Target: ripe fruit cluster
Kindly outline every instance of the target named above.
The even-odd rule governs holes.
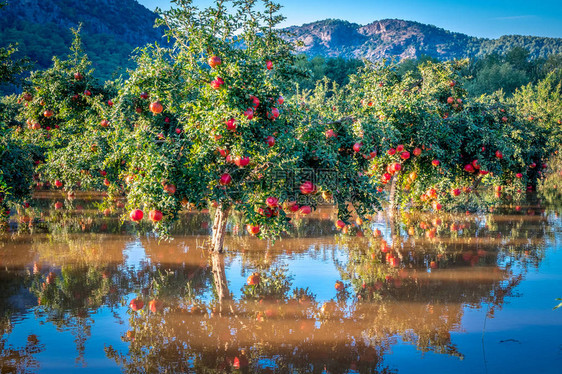
[[[144,216],[144,214],[142,210],[138,209],[135,209],[130,212],[129,216],[132,222],[139,222],[143,220]],[[162,220],[163,218],[163,213],[159,210],[151,210],[149,213],[149,218],[152,222],[156,223]]]

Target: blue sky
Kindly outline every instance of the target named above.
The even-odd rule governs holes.
[[[328,18],[336,18],[363,24],[386,18],[396,18],[417,21],[434,25],[453,31],[481,37],[494,38],[504,35],[513,34],[558,37],[562,37],[562,0],[446,0],[328,0],[276,0],[284,6],[282,12],[287,18],[283,26],[298,25]],[[169,0],[136,0],[153,11],[155,7],[166,8],[170,5]],[[202,8],[212,4],[212,0],[194,0],[194,4]]]

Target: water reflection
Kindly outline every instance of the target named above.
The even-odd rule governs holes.
[[[235,370],[263,373],[280,372],[333,373],[356,372],[396,372],[386,361],[395,346],[407,344],[422,352],[433,352],[463,359],[466,355],[451,336],[464,331],[463,320],[468,309],[483,309],[490,319],[510,300],[518,296],[516,290],[531,269],[537,269],[546,256],[546,248],[560,231],[560,222],[533,201],[521,208],[504,207],[485,215],[403,215],[397,222],[385,222],[383,217],[349,228],[347,235],[335,235],[332,210],[322,209],[310,218],[295,219],[293,234],[273,244],[243,235],[236,217],[230,222],[225,255],[210,254],[204,249],[210,215],[188,213],[172,232],[180,233],[169,243],[147,235],[134,236],[139,227],[120,221],[117,210],[105,215],[96,210],[97,199],[67,201],[63,207],[46,198],[39,209],[16,212],[12,218],[11,231],[2,238],[0,252],[1,372],[41,369],[42,354],[58,348],[42,343],[44,327],[49,325],[73,335],[75,364],[89,366],[88,343],[97,335],[104,341],[104,356],[124,372],[177,372],[218,373]],[[42,322],[23,344],[16,330],[25,318]],[[103,313],[109,313],[117,329],[96,329]],[[306,273],[306,285],[294,279]]]

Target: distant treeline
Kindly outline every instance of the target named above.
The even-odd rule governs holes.
[[[521,47],[514,47],[503,54],[489,54],[480,58],[472,58],[462,74],[466,81],[465,86],[470,96],[478,96],[495,92],[501,89],[507,95],[512,94],[516,89],[529,83],[535,84],[551,73],[554,82],[562,82],[562,54],[551,55],[546,58],[539,58],[531,59],[529,51]],[[317,82],[325,77],[341,85],[346,84],[350,75],[358,71],[364,64],[362,60],[352,59],[316,57],[311,58],[302,55],[298,62],[302,68],[310,71],[311,75],[300,82],[300,89],[312,89]],[[408,59],[401,62],[398,67],[401,73],[418,71],[417,66],[428,61],[435,62],[439,60],[426,56],[422,56],[418,59]]]

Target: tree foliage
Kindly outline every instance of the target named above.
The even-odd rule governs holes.
[[[173,9],[161,13],[160,26],[167,26],[168,45],[152,44],[140,50],[127,77],[100,85],[82,48],[78,30],[68,58],[54,58],[52,68],[31,73],[17,107],[13,98],[3,123],[9,123],[9,138],[21,144],[21,158],[28,161],[19,181],[10,183],[28,192],[32,176],[40,189],[51,186],[72,192],[81,189],[107,192],[107,198],[100,208],[111,211],[124,206],[134,221],[151,219],[159,233],[166,235],[169,225],[182,209],[216,209],[213,237],[224,234],[229,214],[237,214],[249,232],[262,238],[276,238],[285,233],[296,216],[307,215],[322,202],[338,205],[338,228],[349,226],[353,215],[365,220],[387,203],[393,208],[431,210],[480,209],[488,203],[472,192],[479,186],[495,186],[498,198],[504,193],[520,196],[540,178],[544,164],[559,142],[559,86],[554,72],[544,80],[516,90],[512,97],[500,92],[475,98],[470,94],[475,82],[466,82],[462,75],[475,68],[470,61],[439,62],[428,59],[399,64],[386,62],[375,64],[341,60],[307,61],[294,54],[293,46],[275,26],[283,20],[277,4],[265,1],[217,1],[214,6],[200,11],[189,0],[177,0]],[[523,49],[514,49],[503,57],[492,56],[481,62],[480,77],[487,68],[521,72],[527,76],[536,70]],[[9,157],[19,157],[15,147]],[[221,238],[213,248],[222,249]]]

